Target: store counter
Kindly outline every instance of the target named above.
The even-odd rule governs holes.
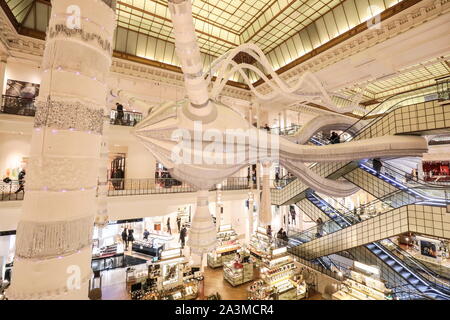
[[[235,261],[230,262],[226,263],[225,262],[223,272],[224,270],[224,279],[229,282],[233,286],[237,286],[250,281],[253,281],[253,275],[254,277],[253,268],[254,268],[253,263],[245,263],[241,264],[242,268],[235,268]]]

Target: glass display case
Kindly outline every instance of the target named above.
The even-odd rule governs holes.
[[[132,245],[132,251],[142,254],[148,255],[160,259],[160,257],[164,247],[164,243],[162,240],[155,238],[150,238],[147,240],[134,241]]]
[[[392,291],[386,288],[384,283],[379,280],[372,277],[353,270],[346,274],[346,279],[340,284],[339,291],[333,293],[332,298],[334,300],[392,300]]]
[[[274,246],[272,239],[268,236],[265,228],[258,227],[256,232],[252,236],[248,248],[251,254],[256,260],[256,264],[258,267],[263,258],[270,256],[272,247]]]
[[[297,269],[293,259],[287,252],[287,247],[277,248],[270,248],[270,254],[266,254],[262,257],[261,264],[261,280],[252,285],[249,290],[249,299],[254,300],[263,299],[286,300],[298,300],[306,297],[306,292],[307,290],[305,281],[295,281]]]
[[[94,245],[92,253],[91,267],[93,271],[101,271],[124,267],[125,263],[124,250],[122,243],[117,243],[98,248],[100,247]]]
[[[215,250],[207,254],[207,263],[209,267],[213,268],[217,268],[222,266],[226,263],[231,261],[236,253],[241,247],[241,246],[237,240],[237,233],[233,230],[231,225],[221,225],[217,234],[217,246]]]
[[[229,282],[233,286],[237,286],[248,282],[253,280],[254,273],[253,271],[254,265],[250,262],[244,263],[237,266],[234,261],[224,263],[224,279]]]

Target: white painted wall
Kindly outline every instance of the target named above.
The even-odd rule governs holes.
[[[5,80],[4,85],[2,89],[2,93],[4,94],[6,89],[6,84],[8,79],[21,81],[34,83],[39,84],[41,83],[41,70],[39,66],[34,62],[28,62],[30,63],[23,62],[19,62],[15,60],[8,60],[7,62],[5,74]]]
[[[3,180],[7,175],[7,168],[17,168],[22,166],[22,162],[23,158],[29,156],[30,148],[30,141],[31,137],[28,135],[14,134],[0,133],[0,176]]]

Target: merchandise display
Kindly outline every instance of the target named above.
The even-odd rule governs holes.
[[[254,274],[254,264],[250,260],[250,254],[242,250],[241,249],[239,253],[242,258],[242,262],[241,259],[234,259],[229,262],[225,262],[223,270],[224,272],[224,279],[229,282],[233,286],[237,286],[242,284],[253,280]]]
[[[91,266],[93,271],[100,271],[114,269],[123,267],[125,263],[124,251],[123,244],[119,243],[114,243],[116,244],[107,245],[103,247],[99,248],[95,246],[92,251],[92,257]]]
[[[195,299],[198,294],[198,283],[199,279],[194,274],[189,264],[187,259],[183,256],[180,247],[162,251],[161,255],[161,260],[157,262],[148,262],[144,266],[127,271],[127,284],[129,285],[131,298],[135,300],[188,300]]]
[[[305,313],[298,300],[450,300],[450,52],[448,42],[450,0],[343,1],[228,1],[3,0],[0,7],[2,92],[0,115],[0,300],[167,300],[156,305],[157,312],[176,319],[202,317],[298,317]],[[194,300],[252,300],[241,303],[215,303],[211,308],[194,306]],[[296,312],[290,311],[276,300],[292,300]],[[155,313],[151,305],[144,315]]]
[[[231,225],[221,225],[217,234],[217,246],[215,250],[207,254],[207,263],[209,267],[214,268],[220,267],[231,261],[234,257],[235,253],[242,247],[237,240],[237,233],[233,230]]]
[[[346,272],[346,278],[340,285],[340,290],[332,294],[332,300],[392,300],[392,290],[386,288],[385,284],[381,280],[376,279],[378,272],[374,272],[376,268],[355,262],[353,269]]]
[[[159,259],[164,247],[164,243],[162,241],[155,238],[149,238],[148,240],[134,241],[132,245],[132,251],[154,257],[157,259]]]
[[[276,249],[271,249],[271,254],[262,258],[261,275],[261,279],[253,283],[249,288],[249,300],[298,300],[306,297],[307,286],[301,277],[296,277],[297,269],[292,258],[287,251],[287,247],[284,247]]]
[[[271,252],[271,249],[274,245],[272,238],[268,236],[265,228],[258,227],[256,231],[252,236],[248,248],[251,254],[256,260],[257,266],[264,257],[270,256]]]

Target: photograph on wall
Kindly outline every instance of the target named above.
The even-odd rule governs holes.
[[[23,98],[33,99],[39,95],[39,91],[40,85],[38,84],[27,82],[9,79],[7,81],[6,92],[4,93],[8,96],[11,96]]]
[[[420,240],[420,246],[421,254],[428,257],[437,258],[437,255],[436,244],[432,242],[423,240]]]

